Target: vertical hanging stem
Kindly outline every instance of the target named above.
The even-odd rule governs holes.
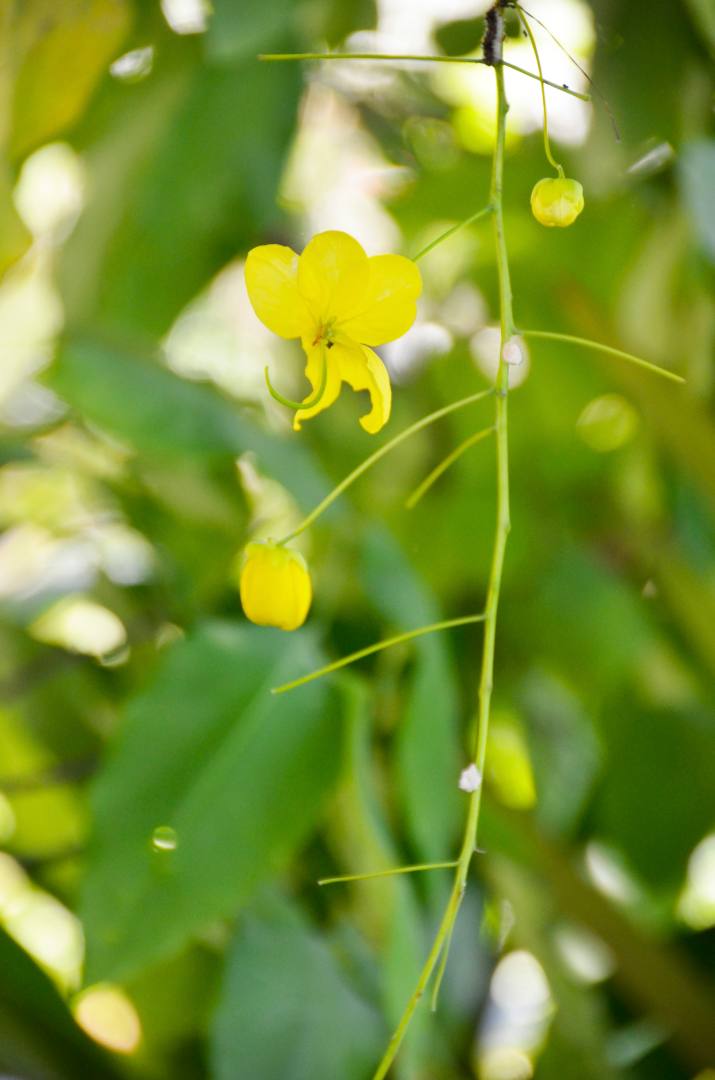
[[[477,711],[469,732],[468,745],[480,774],[484,772],[492,691],[497,617],[506,544],[510,526],[507,416],[509,369],[503,358],[504,346],[514,334],[511,287],[503,222],[502,190],[505,135],[508,106],[505,96],[503,70],[501,63],[501,37],[503,30],[500,24],[494,67],[497,90],[497,131],[492,173],[490,202],[493,212],[500,304],[501,337],[499,366],[496,380],[495,413],[497,484],[496,526],[487,595]],[[466,886],[467,877],[476,846],[481,800],[481,784],[470,794],[462,843],[450,896],[428,956],[415,987],[372,1079],[384,1080],[396,1056],[417,1007],[426,990],[441,955],[440,979],[446,962],[446,953]]]

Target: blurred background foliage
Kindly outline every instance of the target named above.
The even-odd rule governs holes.
[[[272,699],[268,688],[384,635],[482,608],[494,520],[493,445],[472,449],[411,512],[403,500],[438,460],[489,416],[488,403],[457,413],[410,441],[368,475],[301,540],[317,590],[309,626],[291,636],[247,626],[236,597],[236,559],[247,537],[282,534],[376,445],[355,422],[363,403],[350,394],[296,436],[261,381],[267,359],[284,393],[304,392],[298,348],[271,338],[251,313],[241,278],[247,248],[271,240],[300,247],[320,228],[351,231],[369,251],[411,252],[486,202],[493,123],[493,79],[487,69],[413,64],[261,65],[256,53],[324,48],[462,53],[478,49],[486,5],[478,0],[213,0],[0,0],[0,77],[0,426],[0,640],[0,1068],[16,1078],[362,1079],[369,1076],[418,972],[448,886],[443,873],[318,889],[317,877],[453,856],[461,824],[462,733],[473,708],[481,631],[473,626],[381,654],[344,674]],[[393,1075],[416,1078],[668,1080],[714,1077],[715,1059],[715,427],[713,420],[715,313],[715,18],[712,0],[532,0],[531,7],[593,76],[617,120],[620,142],[605,107],[549,91],[553,138],[588,200],[577,226],[560,234],[541,229],[529,214],[530,187],[544,174],[537,84],[512,73],[506,209],[518,324],[599,338],[684,374],[684,390],[562,344],[537,343],[516,375],[511,417],[513,523],[500,617],[482,847],[457,933],[438,1013],[421,1011]],[[425,292],[415,329],[384,351],[396,388],[390,435],[425,413],[486,384],[494,371],[497,298],[489,222],[466,229],[424,259]],[[547,77],[580,89],[585,80],[537,25]],[[528,47],[511,26],[510,59],[532,68]]]

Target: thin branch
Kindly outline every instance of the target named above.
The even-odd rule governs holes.
[[[456,63],[476,65],[485,65],[485,59],[476,57],[454,57],[439,55],[362,53],[296,53],[294,54],[259,54],[258,59],[265,62],[332,60],[402,61],[411,61],[445,63]],[[502,66],[543,83],[556,90],[584,101],[591,101],[590,95],[573,90],[565,85],[556,83],[546,79],[541,80],[539,75],[512,63],[502,60]]]
[[[559,341],[580,346],[625,360],[644,369],[677,383],[685,383],[685,379],[677,374],[634,355],[599,342],[561,333],[535,330],[520,330],[519,334],[523,337],[528,338]]]
[[[415,262],[422,258],[437,246],[463,228],[472,224],[491,213],[493,208],[490,204],[479,211],[462,221],[449,228],[420,250],[413,258]]]
[[[306,529],[343,493],[361,476],[393,449],[414,434],[454,411],[458,410],[494,394],[493,388],[489,388],[449,404],[422,418],[394,437],[367,458],[340,482],[302,521],[295,530],[278,541],[282,545],[297,537]]]
[[[320,886],[370,880],[411,873],[443,869],[451,869],[457,866],[457,860],[422,864],[415,864],[378,871],[359,874],[344,875],[319,879],[317,883]]]
[[[271,694],[280,694],[306,684],[377,652],[430,633],[446,630],[483,621],[485,616],[481,614],[465,616],[428,625],[388,638],[372,644],[288,683],[279,686],[271,690]]]
[[[469,746],[475,750],[473,759],[480,773],[484,774],[493,678],[497,616],[507,539],[510,529],[510,516],[507,418],[509,369],[503,358],[503,346],[514,334],[511,287],[502,210],[502,188],[507,106],[502,65],[494,67],[497,87],[497,137],[493,160],[490,203],[494,206],[494,223],[500,303],[501,345],[495,406],[497,450],[497,502],[494,541],[487,593],[486,614],[482,651],[478,716],[470,731]],[[478,786],[470,797],[460,852],[450,896],[428,955],[413,991],[373,1076],[373,1080],[385,1080],[390,1070],[418,1006],[441,957],[445,960],[439,974],[441,979],[448,946],[466,887],[467,876],[477,845],[482,785]]]
[[[470,436],[460,444],[431,471],[405,501],[405,507],[412,510],[433,485],[468,449],[482,441],[495,431],[495,427],[491,426]]]

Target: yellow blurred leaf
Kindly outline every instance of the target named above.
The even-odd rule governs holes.
[[[31,235],[19,216],[13,203],[12,199],[10,179],[0,163],[0,276],[22,256],[29,247],[31,240]]]
[[[116,55],[129,28],[131,15],[127,0],[26,0],[19,8],[11,33],[15,77],[10,117],[9,150],[11,158],[20,158],[32,149],[69,127],[81,114],[98,81]]]

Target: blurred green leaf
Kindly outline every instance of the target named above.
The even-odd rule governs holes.
[[[336,781],[342,734],[328,688],[317,683],[291,696],[272,697],[269,689],[297,670],[319,666],[320,657],[306,632],[284,637],[280,632],[214,622],[169,650],[149,687],[131,702],[113,752],[94,787],[95,838],[84,890],[83,907],[88,946],[88,980],[124,977],[180,949],[187,939],[214,919],[233,913],[265,878],[284,864],[316,821],[326,795]],[[164,835],[177,838],[175,851],[152,847],[156,828],[172,830]]]
[[[333,47],[339,44],[352,33],[363,30],[371,30],[375,28],[377,20],[377,7],[376,0],[330,0],[324,5],[325,13],[322,34],[329,45]]]
[[[437,30],[435,36],[441,51],[448,55],[455,56],[463,55],[476,51],[483,37],[485,26],[485,21],[483,16],[471,19],[461,19],[440,25]]]
[[[298,500],[306,506],[317,501],[326,493],[327,483],[314,464],[306,447],[294,437],[284,440],[271,436],[249,420],[238,408],[210,386],[190,382],[174,374],[154,360],[122,347],[82,337],[66,340],[47,378],[50,385],[80,414],[139,453],[169,462],[186,458],[195,460],[234,457],[249,450],[255,454],[259,467],[287,486]]]
[[[153,359],[140,357],[124,349],[81,337],[65,342],[49,375],[49,383],[70,405],[108,433],[125,441],[128,446],[148,455],[162,458],[191,457],[209,458],[224,455],[235,455],[250,444],[250,439],[241,439],[241,418],[237,408],[208,386],[189,382],[175,375]]]
[[[624,851],[633,867],[657,892],[676,891],[683,877],[691,851],[715,822],[715,724],[707,710],[641,710],[630,697],[609,702],[601,721],[608,752],[607,766],[601,779],[601,788],[595,811],[598,832]]]
[[[229,0],[215,0],[206,38],[207,55],[210,59],[222,61],[250,58],[255,59],[256,54],[262,51],[268,52],[277,39],[284,38],[295,6],[292,0],[271,0],[270,4],[262,0],[244,0],[238,5]]]
[[[159,335],[167,330],[182,307],[232,258],[262,237],[265,229],[276,220],[275,196],[297,106],[301,74],[291,65],[262,65],[252,58],[239,65],[217,68],[202,66],[191,43],[171,43],[157,54],[155,73],[136,87],[119,86],[113,93],[114,125],[107,134],[101,128],[87,146],[92,198],[68,246],[63,277],[73,323],[102,322],[107,326]],[[84,276],[88,263],[96,272],[88,281]]]
[[[0,278],[29,248],[32,238],[30,233],[15,209],[12,197],[12,187],[8,174],[0,162]]]
[[[544,671],[533,671],[526,677],[521,694],[527,722],[529,752],[534,771],[538,798],[534,814],[546,830],[567,833],[575,829],[589,800],[594,782],[600,770],[602,751],[589,717],[584,713],[577,696],[562,683]]]
[[[340,683],[346,702],[345,771],[330,818],[329,839],[339,861],[339,872],[359,874],[393,868],[401,864],[400,852],[391,839],[384,805],[374,780],[374,765],[370,727],[372,719],[368,687],[353,677],[342,676]],[[428,948],[414,887],[415,882],[404,875],[329,887],[348,891],[353,900],[352,917],[366,936],[377,945],[381,963],[381,993],[388,1024],[395,1026],[418,978],[423,955]],[[416,1016],[397,1071],[398,1076],[411,1076],[425,1050],[432,1023],[431,1013],[421,1012]],[[447,880],[445,872],[439,872],[443,882]]]
[[[529,613],[535,619],[534,634],[537,624],[541,649],[560,658],[567,670],[572,670],[580,680],[604,689],[623,680],[635,661],[655,638],[638,596],[603,562],[599,562],[583,550],[562,548],[544,574]]]
[[[460,757],[457,730],[457,701],[454,672],[444,636],[436,633],[413,643],[415,663],[396,739],[396,779],[410,837],[420,858],[426,860],[443,860],[452,857],[461,802],[457,785]],[[441,617],[435,602],[388,532],[375,528],[365,538],[363,553],[363,574],[371,600],[383,616],[399,629],[410,629],[436,621]]]
[[[715,263],[715,139],[700,138],[687,143],[682,150],[679,163],[679,177],[684,202],[690,216],[697,242],[711,261]]]
[[[710,0],[686,0],[691,11],[693,19],[700,29],[705,40],[709,45],[711,52],[715,54],[715,7]]]
[[[355,992],[335,950],[312,930],[296,906],[274,897],[242,916],[228,957],[224,988],[215,1018],[212,1039],[212,1076],[217,1080],[249,1080],[272,1077],[291,1080],[363,1080],[379,1058],[385,1031],[375,1011]]]
[[[10,152],[13,157],[21,157],[37,146],[69,128],[80,116],[100,79],[118,53],[131,23],[131,9],[126,0],[26,0],[17,6],[16,24],[13,30],[16,49],[13,60],[17,66],[13,95]]]

